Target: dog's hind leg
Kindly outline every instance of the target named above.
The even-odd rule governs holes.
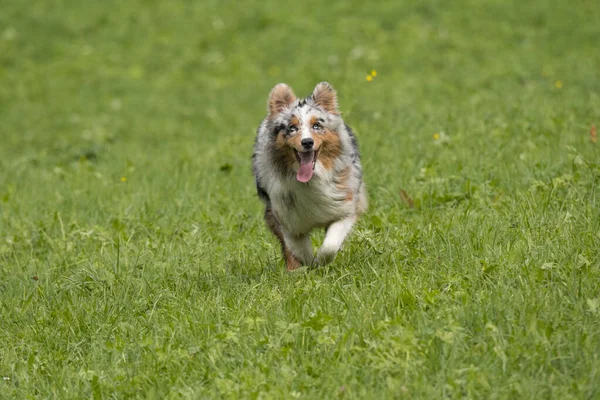
[[[350,232],[356,220],[356,216],[351,216],[335,222],[328,227],[324,241],[322,245],[319,249],[315,260],[317,265],[324,265],[328,264],[334,260],[346,237]]]
[[[296,258],[292,252],[286,245],[283,234],[281,225],[277,220],[273,214],[271,209],[268,206],[265,211],[264,217],[267,224],[272,233],[276,236],[280,243],[286,264],[287,269],[290,271],[301,267],[300,261]]]

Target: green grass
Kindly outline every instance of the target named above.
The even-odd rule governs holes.
[[[600,399],[600,144],[590,141],[590,126],[600,124],[600,4],[596,1],[436,1],[371,3],[359,1],[257,2],[185,1],[4,1],[0,16],[0,398],[347,398]],[[267,93],[278,81],[290,84],[304,96],[322,79],[336,86],[345,119],[358,133],[371,206],[333,265],[313,271],[286,274],[277,243],[264,225],[249,165],[255,129],[264,115]],[[370,83],[364,78],[374,68],[378,76]]]

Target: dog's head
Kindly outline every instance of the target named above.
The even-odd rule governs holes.
[[[273,147],[278,165],[284,168],[292,169],[296,174],[297,181],[307,182],[312,178],[314,169],[317,162],[321,163],[325,169],[331,169],[335,160],[342,153],[342,142],[338,131],[344,126],[338,109],[336,93],[332,86],[325,82],[317,84],[311,96],[298,100],[290,87],[285,84],[278,84],[271,91],[268,103],[268,118],[274,127],[273,132],[274,138]]]

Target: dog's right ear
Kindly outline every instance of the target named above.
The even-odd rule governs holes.
[[[269,118],[273,118],[281,112],[295,101],[296,101],[296,97],[292,89],[287,84],[280,83],[275,86],[270,92],[267,110],[269,113]]]
[[[333,114],[339,114],[338,106],[337,101],[337,96],[335,91],[331,85],[327,82],[321,82],[316,85],[312,95],[315,103],[326,111]]]

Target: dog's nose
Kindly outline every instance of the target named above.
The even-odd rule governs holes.
[[[312,148],[314,144],[314,140],[311,138],[305,138],[301,140],[301,143],[304,148],[308,150]]]

